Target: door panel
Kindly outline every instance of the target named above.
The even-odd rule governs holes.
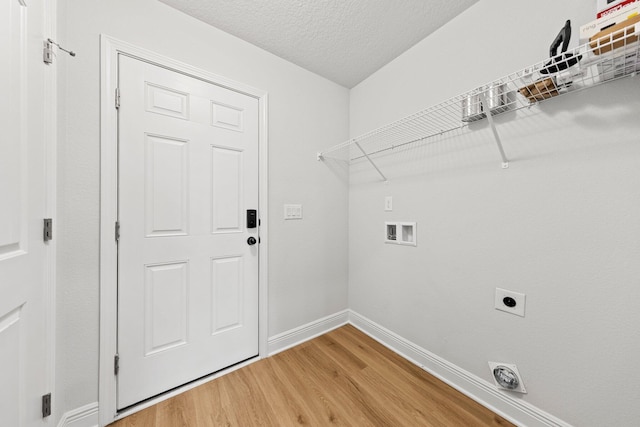
[[[156,353],[182,345],[187,343],[188,296],[189,292],[188,273],[188,262],[183,262],[146,266],[145,283],[145,318],[144,333],[146,346],[145,357]]]
[[[119,56],[119,85],[121,96],[119,115],[119,216],[121,234],[118,246],[118,351],[120,358],[120,372],[117,380],[118,408],[123,408],[236,363],[258,355],[258,250],[246,243],[250,235],[258,239],[258,229],[246,229],[245,210],[258,207],[258,100],[221,87],[125,56]]]
[[[244,286],[243,273],[244,269],[242,257],[228,257],[230,258],[211,259],[211,276],[212,280],[211,284],[212,294],[211,303],[212,323],[211,334],[217,334],[238,327],[242,327],[244,303],[243,305]]]
[[[27,143],[21,123],[21,114],[26,101],[24,90],[24,67],[23,56],[25,28],[22,18],[23,8],[15,1],[4,1],[0,6],[0,54],[3,60],[0,70],[0,105],[0,117],[2,121],[2,144],[0,144],[0,193],[2,204],[0,211],[0,260],[19,255],[20,248],[25,246],[26,231],[24,221],[24,209],[23,198],[26,193],[26,188],[24,156],[27,148]],[[0,316],[7,313],[0,312]]]
[[[231,130],[242,132],[244,130],[243,126],[244,110],[236,106],[220,104],[212,101],[211,106],[212,125]]]
[[[188,141],[175,139],[164,136],[152,135],[145,135],[146,140],[145,165],[145,220],[146,236],[188,235],[188,199],[189,193],[188,176],[189,152]]]
[[[13,426],[19,426],[20,424],[20,374],[20,319],[21,309],[17,308],[0,318],[0,358],[0,378],[2,381],[2,387],[0,390],[0,418],[2,425]]]
[[[0,426],[20,426],[47,425],[48,419],[43,420],[40,403],[42,394],[47,393],[48,372],[47,367],[49,353],[46,323],[46,314],[50,302],[45,300],[47,274],[45,270],[46,245],[43,241],[43,221],[45,210],[45,158],[43,97],[45,77],[45,66],[42,62],[42,35],[44,8],[41,0],[30,0],[28,9],[17,0],[7,0],[0,2],[0,111],[0,127],[2,134],[0,145]]]
[[[243,200],[243,152],[238,150],[211,146],[211,189],[212,211],[211,215],[212,221],[212,233],[242,232]]]
[[[146,84],[146,111],[178,118],[189,120],[189,94],[152,84],[147,82]]]

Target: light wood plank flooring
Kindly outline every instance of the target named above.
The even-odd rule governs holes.
[[[508,422],[399,356],[351,326],[344,326],[327,334],[209,382],[116,422],[111,427],[249,426],[393,426],[513,426]]]

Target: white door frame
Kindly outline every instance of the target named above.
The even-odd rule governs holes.
[[[101,117],[100,250],[100,311],[99,418],[101,426],[209,380],[213,377],[182,387],[171,393],[144,403],[128,411],[118,413],[116,403],[116,378],[114,374],[114,357],[117,347],[117,247],[115,243],[115,224],[117,217],[117,113],[115,106],[115,89],[117,85],[118,70],[117,57],[122,54],[248,95],[259,100],[259,210],[260,214],[259,279],[259,356],[254,361],[267,356],[268,330],[267,326],[268,282],[267,260],[268,250],[267,228],[268,220],[268,141],[267,118],[268,96],[267,92],[231,80],[102,34],[101,40]]]
[[[55,60],[53,64],[45,65],[44,90],[42,95],[44,116],[43,123],[45,154],[45,218],[52,218],[52,233],[53,239],[47,242],[44,285],[45,316],[47,324],[46,334],[47,368],[46,390],[52,393],[52,418],[57,418],[61,415],[57,399],[56,368],[56,309],[57,241],[57,225],[58,221],[57,212],[57,167],[58,99],[57,95],[58,85],[58,78],[57,65]],[[57,32],[58,0],[48,0],[43,3],[43,33],[48,37],[57,40]],[[64,57],[57,60],[68,60]],[[67,66],[74,66],[73,62]],[[46,423],[50,423],[49,418]]]

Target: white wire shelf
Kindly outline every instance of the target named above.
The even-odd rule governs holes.
[[[622,78],[636,75],[640,68],[640,23],[598,40],[578,47],[554,58],[545,60],[524,69],[420,111],[394,122],[337,145],[317,154],[318,161],[333,157],[351,162],[367,159],[383,179],[387,180],[374,161],[376,155],[423,142],[441,135],[467,127],[471,122],[487,119],[492,129],[504,169],[508,166],[508,160],[492,117],[514,111],[567,94],[590,88]]]

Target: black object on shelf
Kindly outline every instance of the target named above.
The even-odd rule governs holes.
[[[582,59],[582,55],[574,55],[566,52],[568,48],[571,37],[571,21],[567,20],[564,26],[560,31],[550,46],[550,54],[551,60],[545,64],[543,68],[540,72],[543,74],[550,74],[565,70],[577,64]],[[562,44],[562,50],[558,56],[558,49]]]

